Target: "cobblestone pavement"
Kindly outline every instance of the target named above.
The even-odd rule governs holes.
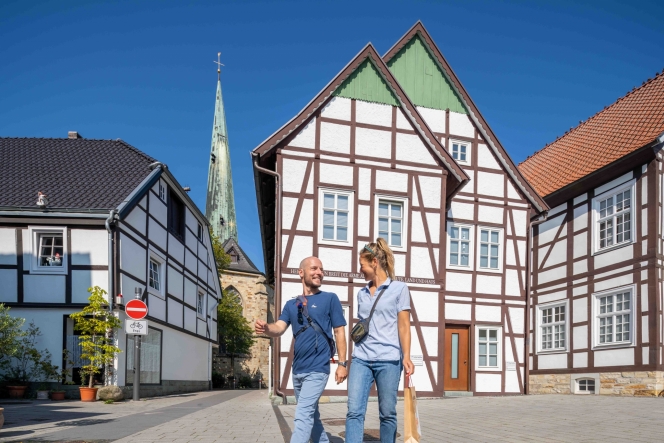
[[[295,405],[273,407],[264,391],[218,391],[157,398],[146,401],[115,404],[68,402],[57,403],[36,401],[28,404],[5,404],[6,427],[0,430],[0,442],[34,441],[151,443],[156,442],[206,442],[280,443],[289,441]],[[440,400],[420,400],[418,404],[424,442],[611,442],[618,441],[651,442],[664,440],[664,398],[624,398],[601,396],[546,395],[520,397],[470,397]],[[332,443],[343,443],[346,403],[320,404],[321,414]],[[376,435],[379,427],[377,403],[371,401],[368,406],[365,441],[375,441],[369,435]],[[399,433],[403,432],[403,403],[399,401]]]
[[[469,397],[439,400],[419,400],[418,407],[423,437],[422,442],[432,443],[447,442],[614,442],[620,441],[645,442],[664,441],[664,398],[647,398],[565,395],[542,395],[537,396],[483,397]],[[344,442],[340,434],[344,431],[346,408],[346,403],[320,404],[321,418],[332,443]],[[365,441],[372,441],[367,434],[379,435],[378,403],[369,401],[365,425]],[[287,405],[278,408],[292,430],[295,406]],[[397,404],[398,418],[398,433],[403,434],[403,401]],[[396,441],[404,441],[402,436]]]

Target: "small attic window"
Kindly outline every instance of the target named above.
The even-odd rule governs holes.
[[[238,253],[234,250],[230,250],[229,254],[231,258],[231,263],[237,264],[238,263],[240,258]]]
[[[160,182],[159,185],[159,198],[164,202],[166,202],[166,189],[163,183]]]
[[[469,163],[469,149],[468,144],[456,141],[450,141],[452,157],[460,163]]]

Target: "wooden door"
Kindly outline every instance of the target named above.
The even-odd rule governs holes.
[[[446,326],[445,332],[444,371],[444,391],[469,391],[469,370],[470,366],[469,353],[469,331],[468,327],[456,326]]]

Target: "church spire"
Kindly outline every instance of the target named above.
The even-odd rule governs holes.
[[[206,205],[206,215],[211,225],[213,232],[222,242],[229,238],[238,241],[230,156],[220,78],[221,66],[219,52],[217,64],[218,78],[210,157]]]

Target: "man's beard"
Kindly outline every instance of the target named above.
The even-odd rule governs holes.
[[[320,288],[321,285],[322,287],[322,282],[321,280],[315,281],[311,278],[305,278],[305,284],[310,287],[313,288]]]

